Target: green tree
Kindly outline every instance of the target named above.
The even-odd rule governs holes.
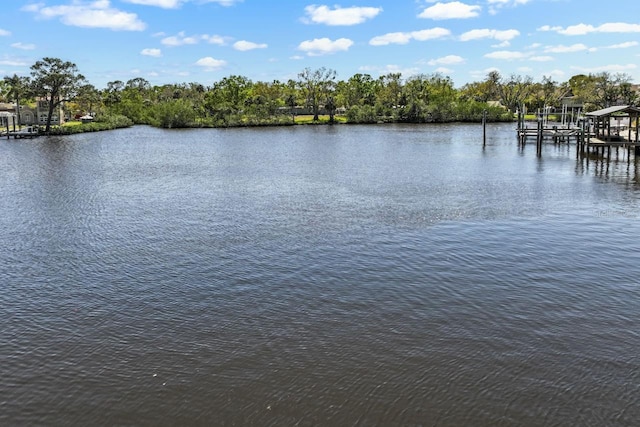
[[[407,101],[400,104],[406,104],[406,108],[401,110],[402,112],[400,116],[401,120],[415,123],[426,122],[428,118],[427,106],[429,95],[427,77],[422,74],[418,74],[407,79],[403,88],[403,97]]]
[[[125,85],[125,89],[130,89],[139,91],[145,93],[151,89],[150,83],[145,79],[141,77],[137,77],[127,81]]]
[[[486,103],[489,101],[497,101],[499,98],[494,86],[489,79],[478,82],[471,82],[464,85],[459,91],[460,100],[464,102],[471,101],[475,101],[481,103]]]
[[[195,121],[195,112],[192,103],[187,99],[176,99],[154,105],[152,109],[152,124],[165,128],[182,128],[192,126]]]
[[[204,101],[204,107],[207,113],[213,118],[215,122],[225,126],[237,124],[241,123],[242,119],[241,114],[247,105],[247,101],[249,97],[250,90],[253,84],[252,81],[245,77],[236,75],[223,78],[221,81],[214,83],[213,87],[205,94]]]
[[[298,95],[297,82],[291,79],[289,79],[283,88],[283,95],[285,104],[289,107],[290,114],[292,119],[292,122],[295,123],[295,108],[298,104]]]
[[[107,82],[107,86],[102,92],[102,100],[104,104],[108,107],[112,107],[116,104],[120,102],[122,97],[122,91],[124,87],[124,83],[119,80]]]
[[[639,99],[638,92],[635,91],[630,81],[624,81],[619,84],[620,99],[624,105],[636,105]]]
[[[333,124],[335,121],[336,104],[333,96],[329,95],[326,100],[325,104],[325,108],[328,113],[330,117],[329,119],[329,123]]]
[[[595,80],[593,75],[578,74],[571,77],[568,82],[571,94],[584,104],[584,106],[587,111],[593,109],[596,101],[595,91],[596,93]]]
[[[196,117],[196,122],[204,116],[204,104],[206,89],[203,85],[195,82],[190,82],[185,88],[185,97],[191,101],[193,105],[193,109]]]
[[[124,108],[123,113],[130,118],[136,123],[150,123],[151,119],[151,108],[153,105],[152,97],[153,97],[151,86],[147,80],[141,77],[137,77],[127,81],[122,92],[122,104]]]
[[[336,71],[322,67],[316,70],[306,68],[298,74],[300,87],[307,101],[307,105],[311,106],[314,115],[313,120],[318,122],[319,118],[320,101],[327,101],[335,85]]]
[[[63,103],[74,99],[80,87],[85,80],[84,76],[78,73],[77,67],[74,63],[55,58],[46,57],[31,66],[32,84],[34,95],[48,102],[48,114],[45,129],[45,133],[49,133],[54,110]]]
[[[625,105],[635,105],[638,100],[638,94],[633,88],[631,82],[633,79],[629,74],[625,73],[616,73],[613,78],[616,89],[616,98],[615,103],[620,102]]]
[[[339,89],[338,92],[341,93],[344,98],[344,106],[348,108],[355,105],[375,105],[376,81],[368,74],[362,74],[358,73],[349,78],[347,82],[338,82]]]
[[[27,77],[19,76],[15,74],[12,77],[6,76],[3,79],[6,90],[6,95],[8,99],[15,101],[16,105],[17,122],[21,125],[20,106],[21,100],[27,97],[29,91],[30,79]]]
[[[543,76],[542,82],[532,84],[526,103],[530,111],[550,106],[555,107],[559,106],[563,98],[570,94],[571,91],[568,83],[558,83],[548,76]]]
[[[249,98],[251,106],[251,110],[258,119],[267,119],[271,116],[276,116],[279,107],[284,106],[284,100],[282,99],[284,90],[283,85],[278,81],[276,80],[270,83],[264,82],[255,82],[249,90]]]
[[[618,99],[619,92],[617,83],[614,77],[608,72],[602,72],[595,75],[595,101],[597,108],[607,108],[616,104]]]
[[[427,108],[429,120],[440,122],[455,120],[455,108],[458,102],[458,92],[454,87],[453,82],[450,77],[438,73],[434,73],[426,77],[427,91]]]
[[[80,87],[77,94],[76,99],[76,103],[79,109],[80,114],[90,114],[94,113],[95,108],[100,104],[101,100],[100,92],[93,85],[89,84],[85,84]]]
[[[498,72],[491,72],[489,75],[489,80],[495,87],[498,95],[503,106],[504,106],[514,114],[525,101],[533,89],[533,81],[531,77],[524,77],[513,74],[507,79],[501,78]]]
[[[224,78],[213,86],[221,92],[224,102],[228,103],[231,108],[236,114],[243,110],[253,84],[251,80],[246,77],[238,75],[234,75]]]
[[[631,77],[625,74],[618,74],[614,76],[607,72],[586,75],[582,74],[572,76],[568,83],[573,94],[584,102],[586,110],[590,110],[606,108],[615,105],[619,102],[633,101],[633,95],[629,93]],[[633,102],[628,102],[628,104],[633,104]]]
[[[378,80],[377,101],[387,108],[395,108],[403,104],[401,101],[403,89],[402,77],[401,73],[389,73],[379,77]]]

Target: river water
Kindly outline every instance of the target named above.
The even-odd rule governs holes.
[[[166,131],[145,127],[65,137],[0,142],[0,425],[128,426],[215,425],[633,426],[640,421],[640,164],[621,155],[609,161],[578,159],[574,146],[546,144],[539,159],[534,145],[519,149],[512,124],[490,125],[484,149],[479,125],[304,126],[283,128]]]

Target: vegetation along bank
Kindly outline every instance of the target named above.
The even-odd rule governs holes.
[[[0,83],[0,102],[11,103],[16,112],[18,123],[26,124],[22,115],[29,108],[39,107],[37,122],[47,134],[63,134],[110,129],[138,124],[145,124],[165,128],[288,125],[314,123],[417,123],[480,122],[485,112],[489,121],[513,121],[513,114],[522,107],[530,111],[552,106],[558,107],[567,98],[576,98],[587,111],[621,103],[632,105],[637,103],[638,95],[628,75],[604,73],[574,76],[566,82],[559,83],[546,76],[541,82],[534,82],[532,78],[515,75],[504,77],[495,71],[489,72],[484,80],[455,88],[450,77],[438,73],[413,75],[405,78],[399,73],[389,73],[376,78],[368,74],[356,74],[345,80],[338,80],[335,71],[324,67],[314,70],[307,68],[288,81],[256,82],[239,75],[228,76],[208,86],[198,83],[169,84],[153,86],[143,78],[109,82],[105,88],[99,89],[88,82],[74,63],[55,58],[43,58],[31,66],[31,76],[5,76]],[[73,120],[83,118],[82,123]]]

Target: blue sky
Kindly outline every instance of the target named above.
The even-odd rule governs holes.
[[[640,7],[637,0],[618,0],[610,3],[592,0],[354,0],[326,3],[320,1],[266,0],[3,0],[0,5],[0,75],[28,75],[30,66],[39,59],[50,56],[74,62],[91,83],[101,89],[110,81],[143,77],[153,84],[197,82],[207,85],[233,74],[245,76],[255,81],[289,80],[307,67],[336,69],[339,79],[345,80],[357,73],[368,73],[375,77],[390,72],[401,72],[403,77],[438,72],[451,76],[457,88],[469,82],[482,80],[490,70],[498,70],[504,77],[513,74],[532,77],[537,82],[547,75],[561,83],[576,74],[603,72],[630,74],[634,83],[640,83]]]

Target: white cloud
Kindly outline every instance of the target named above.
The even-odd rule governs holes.
[[[462,64],[466,61],[462,57],[455,55],[448,55],[443,57],[442,57],[428,61],[428,65],[434,66],[435,65],[449,65]]]
[[[243,40],[242,40],[233,44],[233,48],[240,51],[248,51],[256,49],[263,49],[268,47],[268,45],[266,44],[260,44],[247,41]]]
[[[449,35],[452,33],[448,30],[440,27],[435,27],[435,28],[416,31],[411,32],[410,34],[413,39],[420,41],[424,41],[428,40],[441,38]]]
[[[11,47],[24,50],[33,50],[37,47],[33,44],[26,44],[19,42],[11,44]]]
[[[154,6],[166,9],[175,9],[181,7],[185,3],[191,0],[123,0],[129,3],[150,6]],[[231,6],[243,0],[199,0],[200,3],[217,3],[223,6]]]
[[[584,35],[595,31],[595,27],[591,25],[580,24],[578,25],[570,26],[565,29],[560,28],[556,30],[559,34],[568,35]]]
[[[123,0],[129,3],[150,6],[154,6],[162,8],[169,9],[177,8],[181,6],[184,0]]]
[[[333,26],[347,26],[360,24],[377,16],[382,10],[382,8],[370,7],[356,7],[342,8],[337,6],[332,10],[327,6],[323,5],[319,6],[313,5],[305,7],[305,11],[309,18],[304,20],[308,22],[328,25]]]
[[[195,64],[202,67],[207,71],[215,71],[219,70],[223,68],[227,65],[227,61],[216,59],[212,57],[205,57],[198,60]]]
[[[11,34],[12,33],[8,31],[0,28],[0,36],[10,36]]]
[[[161,42],[164,45],[173,47],[187,45],[194,45],[204,41],[210,44],[214,44],[222,46],[226,44],[229,39],[230,38],[217,35],[207,35],[209,34],[187,36],[183,30],[174,36],[169,36],[162,39]]]
[[[532,0],[487,0],[488,4],[495,5],[522,5],[527,4],[527,3]]]
[[[444,67],[439,67],[434,70],[437,73],[446,74],[450,74],[454,73],[454,70]]]
[[[162,55],[162,53],[160,49],[154,48],[147,48],[145,49],[144,49],[140,52],[142,56],[161,57]]]
[[[514,29],[506,30],[484,29],[474,29],[476,30],[471,30],[464,33],[460,36],[460,41],[466,41],[489,38],[504,42],[509,41],[516,37],[520,35],[519,31]]]
[[[347,51],[353,44],[352,40],[345,38],[341,38],[334,41],[327,38],[320,38],[311,40],[304,41],[299,44],[298,49],[305,52],[310,56],[319,56],[327,54],[332,54],[341,51]]]
[[[544,50],[544,52],[551,53],[567,53],[583,51],[588,50],[588,47],[583,44],[579,43],[568,46],[563,45],[551,46],[547,46]]]
[[[523,5],[528,3],[532,0],[488,0],[487,2],[490,6],[489,13],[493,15],[497,14],[499,9],[506,7],[514,7],[519,5]]]
[[[59,18],[62,23],[66,25],[89,28],[107,28],[116,31],[141,31],[146,28],[146,24],[140,20],[136,14],[121,11],[111,7],[109,0],[97,0],[89,2],[77,0],[68,5],[63,5],[47,7],[42,3],[27,5],[21,10],[36,13],[38,18],[45,19]]]
[[[618,23],[605,23],[596,28],[596,32],[607,33],[640,33],[640,24]]]
[[[379,46],[393,44],[405,44],[409,43],[412,37],[411,37],[410,33],[398,32],[388,33],[384,35],[380,36],[373,37],[369,42],[370,45],[375,46]]]
[[[295,56],[291,56],[290,59],[295,60],[300,60],[304,59],[304,56],[298,55],[293,55]]]
[[[542,26],[537,28],[537,31],[545,32],[556,31],[562,30],[562,27],[556,26],[544,25]]]
[[[627,42],[611,45],[606,47],[606,48],[611,49],[621,49],[633,47],[637,46],[640,44],[636,41],[629,41],[631,42]]]
[[[202,39],[211,44],[221,45],[221,46],[225,45],[228,39],[229,38],[217,35],[206,35],[206,34],[201,36]]]
[[[549,56],[533,56],[528,59],[531,61],[540,62],[544,62],[553,61],[554,59],[553,57]]]
[[[640,33],[640,24],[618,23],[607,23],[597,26],[582,23],[575,25],[569,26],[565,28],[557,26],[552,26],[546,25],[538,28],[538,31],[545,31],[543,32],[552,31],[564,35],[574,36],[579,35],[584,35],[592,33]]]
[[[175,46],[190,45],[197,44],[202,37],[203,36],[186,36],[184,32],[180,32],[175,36],[164,37],[161,41],[162,44],[168,46]]]
[[[240,3],[244,0],[201,0],[202,2],[207,3],[215,3],[219,4],[223,6],[232,6],[236,4],[236,3]]]
[[[503,42],[496,44],[491,45],[491,47],[495,49],[502,48],[506,48],[512,45],[511,44],[509,41],[503,41]]]
[[[413,67],[407,68],[403,67],[393,64],[382,66],[363,66],[359,67],[359,71],[370,73],[376,73],[380,75],[385,75],[391,73],[400,73],[404,77],[409,77],[416,74],[420,73],[420,69]]]
[[[412,39],[422,41],[430,40],[445,37],[451,34],[450,30],[438,27],[434,28],[410,32],[396,32],[374,37],[368,43],[373,46],[380,46],[392,44],[408,44]]]
[[[430,7],[426,8],[423,12],[418,15],[419,18],[423,18],[436,20],[455,19],[464,19],[478,17],[481,7],[476,5],[469,5],[456,1],[453,2],[445,3],[437,3]]]
[[[492,59],[510,60],[521,59],[525,58],[527,56],[521,52],[513,51],[497,51],[484,55],[484,57]]]

